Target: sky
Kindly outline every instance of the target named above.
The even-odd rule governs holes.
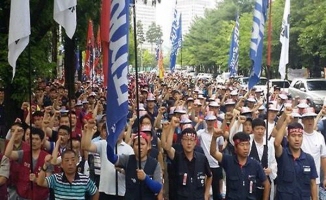
[[[172,25],[174,8],[175,6],[175,0],[162,0],[161,3],[156,5],[156,13],[157,11],[156,23],[161,26],[163,33],[163,44],[164,48],[170,48],[171,44],[170,39],[169,40]]]

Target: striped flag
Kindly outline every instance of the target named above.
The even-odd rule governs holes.
[[[9,27],[8,50],[8,63],[12,66],[13,70],[13,74],[12,78],[14,78],[16,70],[16,62],[18,58],[23,51],[25,49],[29,42],[29,35],[31,34],[30,23],[30,11],[29,0],[11,0],[10,15]]]
[[[109,20],[110,24],[109,34],[108,71],[107,96],[107,107],[106,114],[107,130],[108,134],[107,139],[107,145],[113,148],[120,134],[124,129],[127,122],[128,106],[128,44],[129,22],[129,6],[130,0],[112,0],[110,7],[111,11]]]
[[[285,80],[286,68],[287,63],[288,65],[289,55],[289,36],[290,26],[289,22],[290,12],[290,0],[286,0],[285,5],[283,17],[281,34],[280,35],[280,41],[282,45],[281,53],[280,57],[279,68],[279,72],[281,76],[281,79]]]
[[[86,48],[86,52],[85,69],[85,73],[88,78],[92,77],[93,79],[93,76],[90,76],[93,74],[94,68],[94,37],[93,28],[93,24],[92,20],[89,20],[88,25],[88,30]]]
[[[229,59],[228,64],[229,68],[230,76],[233,77],[237,75],[238,68],[239,54],[239,19],[239,15],[237,15],[236,22],[235,26],[232,33],[232,39],[230,44]]]
[[[173,72],[174,72],[175,68],[176,60],[177,53],[179,48],[181,48],[182,42],[182,17],[181,13],[178,13],[177,9],[175,9],[174,16],[174,20],[173,20],[171,32],[170,39],[172,43],[172,47],[170,57],[170,71]]]
[[[54,10],[53,17],[56,22],[64,28],[67,35],[71,40],[75,32],[77,23],[76,18],[76,12],[77,0],[54,0]]]
[[[256,0],[255,4],[253,20],[253,24],[251,40],[250,49],[250,58],[252,61],[252,67],[248,83],[248,89],[252,89],[260,80],[260,79],[262,60],[263,47],[264,33],[265,24],[267,16],[268,0]]]

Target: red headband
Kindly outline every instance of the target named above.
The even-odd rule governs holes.
[[[234,142],[234,146],[235,146],[242,142],[247,142],[251,140],[245,140],[235,139]]]
[[[288,129],[288,135],[290,135],[292,133],[303,133],[303,129],[299,128],[291,128],[293,129]]]
[[[183,135],[196,138],[196,134],[194,133],[184,133]]]

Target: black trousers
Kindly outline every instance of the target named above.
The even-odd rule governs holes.
[[[108,195],[103,192],[100,192],[99,200],[123,200],[125,199],[124,196],[118,196],[112,195]]]
[[[212,188],[213,196],[213,200],[222,200],[221,194],[220,191],[220,183],[219,183],[222,178],[223,180],[223,175],[222,168],[220,167],[218,168],[211,168],[212,174],[213,175],[212,178]]]

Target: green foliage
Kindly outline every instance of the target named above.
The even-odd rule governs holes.
[[[143,25],[141,21],[139,19],[136,24],[137,37],[137,41],[140,46],[146,41],[145,38],[144,34]]]
[[[229,48],[232,30],[234,26],[236,13],[239,12],[240,16],[240,40],[239,71],[241,74],[248,75],[251,67],[251,61],[249,57],[250,41],[251,35],[254,0],[225,0],[217,4],[217,8],[206,11],[204,18],[196,18],[193,23],[188,34],[184,36],[182,55],[183,64],[186,65],[198,66],[197,69],[205,70],[205,66],[220,66],[223,71],[228,71]],[[290,40],[289,67],[297,68],[303,66],[309,68],[322,66],[326,64],[326,14],[324,10],[326,6],[326,1],[317,1],[297,0],[291,2],[290,27]],[[272,77],[279,77],[278,72],[279,59],[281,51],[280,36],[285,0],[274,0],[272,4],[272,26],[271,37],[272,53],[271,51],[272,60],[271,67]],[[263,57],[263,65],[266,65],[267,49],[267,42],[268,20],[265,27],[265,35]]]
[[[151,69],[156,67],[157,66],[157,62],[155,58],[155,55],[149,52],[151,51],[147,50],[144,50],[142,54],[143,64],[144,67],[149,68]]]
[[[152,51],[153,49],[153,44],[157,43],[157,42],[162,40],[162,36],[163,36],[162,30],[160,26],[155,24],[155,22],[151,22],[153,23],[148,27],[148,29],[146,33],[146,39],[151,45]]]

